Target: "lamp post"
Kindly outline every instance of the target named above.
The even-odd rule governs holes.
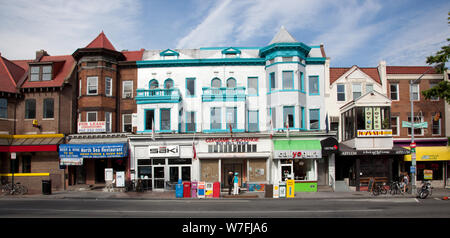
[[[415,144],[414,143],[414,128],[415,130],[414,121],[414,114],[413,93],[413,85],[419,81],[423,76],[435,67],[431,67],[423,73],[420,77],[415,80],[410,80],[410,96],[411,116],[411,145]],[[411,194],[416,194],[416,148],[411,148],[413,146],[410,146],[411,149],[411,170],[410,168],[411,176],[411,190],[412,188]],[[420,97],[420,93],[418,90],[418,97]]]

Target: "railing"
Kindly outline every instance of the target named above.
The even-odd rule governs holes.
[[[246,96],[245,93],[245,87],[241,87],[229,88],[225,87],[215,88],[207,87],[203,87],[202,100],[205,101],[245,101]]]
[[[179,89],[175,88],[170,88],[172,89],[137,89],[136,92],[137,90],[136,100],[137,104],[150,103],[178,102],[181,101],[181,95]]]

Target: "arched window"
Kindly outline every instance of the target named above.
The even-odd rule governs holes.
[[[167,79],[166,79],[164,83],[164,87],[165,89],[169,89],[173,88],[174,84],[173,80],[169,78]]]
[[[149,83],[149,88],[152,89],[157,89],[159,86],[159,84],[157,80],[156,79],[152,79]]]
[[[211,82],[211,87],[214,88],[220,88],[221,86],[221,80],[218,78],[213,78]]]
[[[229,78],[227,81],[227,88],[235,88],[236,86],[236,80],[233,78]]]

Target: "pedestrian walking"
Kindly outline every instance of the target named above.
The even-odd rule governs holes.
[[[231,171],[229,171],[228,176],[228,185],[229,189],[228,191],[228,195],[231,195],[231,193],[233,186],[233,172]]]
[[[233,180],[234,184],[233,196],[234,195],[238,195],[239,193],[239,187],[238,183],[239,181],[238,172],[235,172],[235,175]]]
[[[402,178],[403,186],[403,193],[406,193],[406,189],[409,183],[409,177],[407,173],[408,172],[404,172],[403,179]]]

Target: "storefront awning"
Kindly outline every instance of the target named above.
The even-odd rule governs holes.
[[[405,155],[410,153],[410,150],[401,147],[397,147],[395,146],[391,149],[384,149],[364,150],[357,150],[346,145],[340,142],[339,147],[339,155],[344,156],[349,156],[370,155]]]
[[[448,146],[432,146],[430,147],[416,147],[416,161],[449,161],[450,159],[450,147]],[[411,161],[411,155],[405,155],[404,161]],[[409,147],[405,147],[408,148],[409,150]]]
[[[64,139],[64,134],[38,134],[36,135],[5,135],[0,138],[2,142],[0,148],[0,152],[32,152],[53,151],[57,151],[59,144],[63,143]]]
[[[322,149],[320,140],[274,140],[274,159],[307,159],[322,158]]]

